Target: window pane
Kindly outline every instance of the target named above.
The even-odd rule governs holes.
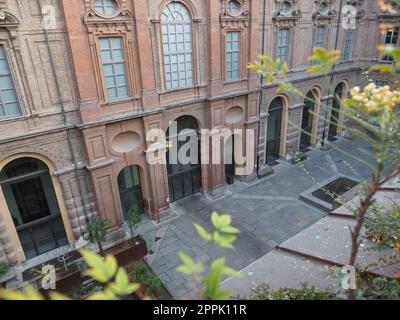
[[[165,81],[167,89],[187,87],[193,85],[192,69],[193,71],[192,58],[193,53],[192,44],[192,23],[190,15],[186,7],[182,3],[174,2],[166,6],[162,14],[162,38],[164,58]]]
[[[127,84],[127,81],[122,39],[121,37],[113,37],[109,38],[100,38],[100,47],[102,51],[103,71],[104,71],[106,90],[107,88],[107,96],[108,100],[113,100],[121,98],[128,97],[129,95]],[[117,85],[120,88],[116,88]]]
[[[233,31],[226,33],[226,79],[229,80],[240,79],[240,32]]]
[[[1,72],[0,81],[0,117],[5,117],[16,116],[21,115],[20,107],[14,85],[9,66],[6,55],[5,49],[3,45],[0,45],[0,74]]]

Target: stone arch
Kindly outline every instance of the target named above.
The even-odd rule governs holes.
[[[7,156],[2,160],[0,162],[0,172],[9,164],[18,159],[29,158],[37,159],[47,166],[57,202],[68,241],[71,242],[75,240],[71,225],[70,219],[66,207],[64,200],[60,181],[54,174],[55,166],[54,161],[45,155],[33,152],[22,152],[18,153],[9,151]],[[18,236],[16,228],[12,219],[11,215],[5,196],[1,187],[0,188],[0,215],[2,215],[3,223],[5,226],[6,231],[9,236],[13,248],[16,253],[16,257],[19,262],[26,260],[26,257],[22,249],[21,243]]]
[[[288,127],[289,109],[289,97],[285,94],[280,94],[273,97],[266,106],[266,110],[268,115],[265,127],[264,133],[266,138],[265,145],[264,156],[265,154],[265,160],[267,160],[267,149],[268,145],[267,141],[268,131],[268,124],[269,114],[270,108],[273,102],[277,99],[281,99],[283,105],[282,108],[282,113],[281,124],[280,137],[279,156],[283,158],[286,154],[286,144]]]
[[[195,3],[191,0],[159,0],[156,4],[155,6],[154,17],[156,20],[161,20],[161,15],[163,11],[168,4],[172,2],[177,2],[183,4],[188,10],[191,16],[193,22],[193,20],[195,20],[199,19],[198,9]]]

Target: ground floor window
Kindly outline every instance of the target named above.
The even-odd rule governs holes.
[[[54,189],[48,168],[42,161],[32,158],[22,158],[11,162],[0,172],[0,184],[20,240],[24,252],[27,260],[67,244],[68,242],[65,230]]]
[[[124,219],[127,220],[129,211],[132,210],[136,213],[140,215],[144,213],[144,209],[142,193],[141,189],[140,172],[139,167],[135,165],[126,168],[119,174],[118,179],[118,184],[120,195],[122,209],[123,211]]]
[[[198,161],[192,163],[182,164],[178,156],[177,163],[171,163],[170,161],[169,152],[167,152],[167,160],[168,164],[167,166],[170,197],[170,202],[174,202],[201,191],[201,175],[200,152],[200,140],[197,136],[198,142]],[[186,129],[191,129],[197,131],[199,130],[196,119],[190,116],[184,116],[177,119],[177,134]],[[167,136],[168,142],[167,144],[170,149],[174,147],[173,144],[176,143],[178,152],[182,146],[186,144],[189,139],[186,141],[179,141],[168,129]]]

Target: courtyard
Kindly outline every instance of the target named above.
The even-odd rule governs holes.
[[[206,195],[198,194],[174,203],[169,214],[163,218],[160,225],[145,217],[138,231],[146,238],[151,254],[146,259],[175,298],[193,298],[198,290],[192,278],[183,275],[175,270],[181,263],[178,253],[183,251],[198,262],[202,261],[208,264],[213,260],[220,257],[226,257],[227,265],[239,271],[256,261],[281,244],[325,217],[328,213],[300,200],[299,195],[319,183],[339,174],[351,177],[359,181],[370,178],[370,173],[365,166],[339,151],[335,147],[325,151],[314,149],[307,153],[308,159],[297,165],[293,165],[281,160],[274,168],[274,174],[264,177],[249,185],[237,180],[234,185],[226,187],[225,195],[215,201]],[[193,225],[197,223],[212,231],[210,216],[213,211],[232,214],[233,225],[241,230],[233,250],[222,249],[204,241],[198,236]],[[366,155],[358,150],[359,147],[367,147],[364,142],[347,140],[342,138],[334,142],[337,147],[348,152],[353,156],[371,162]]]

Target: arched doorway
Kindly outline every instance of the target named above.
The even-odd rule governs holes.
[[[300,151],[304,151],[311,145],[312,133],[313,129],[314,117],[312,113],[315,112],[315,107],[316,95],[313,91],[309,91],[306,96],[303,109],[301,129],[300,146]]]
[[[281,150],[282,135],[283,121],[283,113],[284,102],[281,97],[276,97],[271,103],[269,107],[268,114],[267,126],[266,135],[266,154],[265,158],[266,164],[271,164],[280,158]]]
[[[190,116],[184,116],[175,120],[176,124],[176,131],[171,130],[171,125],[167,132],[167,144],[168,148],[167,155],[167,166],[169,186],[170,196],[170,201],[171,203],[184,198],[201,191],[201,175],[200,152],[200,140],[198,136],[199,128],[196,119]],[[185,156],[192,158],[195,157],[197,161],[188,161],[188,163],[182,163],[182,160],[178,155],[182,147],[186,145],[192,138],[194,138],[197,143],[197,154],[191,154],[189,153],[195,150],[189,149]],[[179,141],[178,137],[183,131],[189,129],[195,136],[187,136],[186,141]],[[174,154],[170,155],[172,151]]]
[[[236,164],[235,161],[235,135],[231,135],[225,142],[224,160],[225,166],[225,173],[226,183],[229,185],[233,184],[235,179],[235,174],[236,176],[235,169]]]
[[[333,140],[336,136],[337,135],[340,118],[341,100],[342,102],[344,91],[344,85],[345,84],[341,83],[336,87],[334,94],[334,96],[332,104],[330,122],[329,127],[328,138],[329,140]]]
[[[66,245],[68,241],[56,195],[50,174],[49,169],[46,164],[39,160],[34,158],[21,158],[11,162],[4,167],[0,173],[0,183],[6,202],[17,232],[20,242],[25,254],[26,258],[30,259],[62,246]]]
[[[125,222],[128,220],[128,214],[130,210],[132,210],[139,215],[144,214],[144,206],[142,192],[141,188],[140,171],[139,166],[133,165],[126,168],[121,171],[118,177],[118,184],[122,209]]]

